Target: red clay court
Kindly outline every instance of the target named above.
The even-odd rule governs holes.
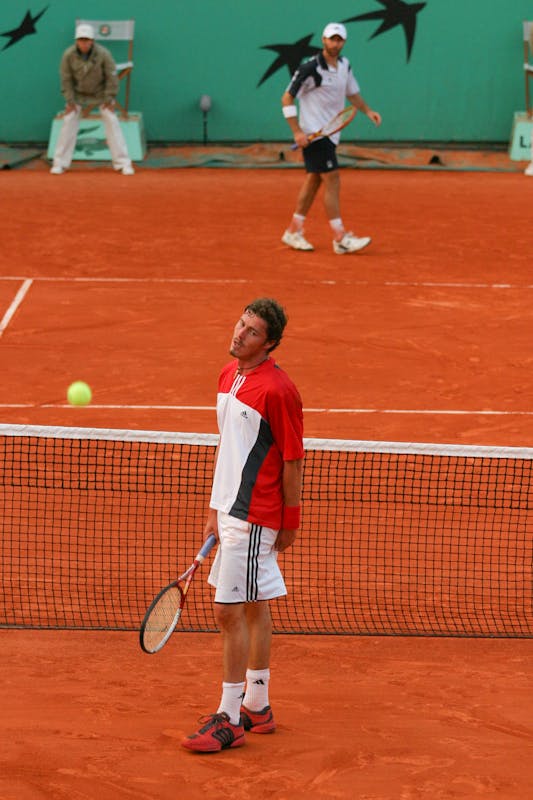
[[[312,211],[305,231],[317,249],[312,253],[291,252],[279,242],[303,176],[298,169],[139,169],[133,179],[115,175],[109,168],[83,167],[53,179],[42,163],[2,174],[3,222],[0,261],[1,356],[0,419],[2,423],[144,430],[215,432],[214,403],[218,370],[225,360],[232,327],[245,302],[264,293],[277,297],[288,308],[289,326],[276,358],[297,383],[303,397],[307,437],[527,447],[533,446],[531,219],[533,184],[517,172],[343,170],[343,217],[358,234],[373,236],[371,248],[357,256],[336,257],[320,203]],[[219,699],[219,639],[214,634],[180,633],[158,657],[142,655],[133,632],[3,630],[1,800],[117,799],[167,800],[179,793],[192,800],[219,793],[243,799],[473,800],[478,797],[524,800],[531,786],[531,639],[278,635],[274,642],[272,700],[280,728],[273,737],[249,737],[246,747],[204,758],[183,751],[178,742]],[[66,386],[79,377],[92,385],[93,404],[77,409],[66,406]]]

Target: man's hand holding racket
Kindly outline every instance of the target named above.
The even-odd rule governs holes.
[[[290,149],[304,148],[308,146],[311,142],[319,138],[323,138],[334,134],[346,127],[353,119],[356,113],[356,108],[352,105],[348,105],[324,124],[320,130],[310,134],[306,134],[299,128],[292,128],[295,142]]]
[[[292,145],[292,149],[303,148],[307,147],[310,143],[310,137],[306,134],[300,129],[294,133],[294,144]]]

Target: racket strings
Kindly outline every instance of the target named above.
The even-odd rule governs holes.
[[[334,117],[323,127],[322,132],[325,135],[333,133],[348,124],[355,114],[355,108],[352,106],[347,106]]]
[[[156,650],[165,640],[174,626],[176,618],[180,611],[182,594],[178,586],[171,586],[157,599],[152,608],[145,621],[143,631],[143,642],[149,650]]]

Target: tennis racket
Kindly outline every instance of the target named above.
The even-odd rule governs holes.
[[[332,135],[347,126],[353,119],[356,113],[356,109],[353,105],[349,105],[339,112],[324,125],[321,130],[308,135],[308,141],[311,142],[316,139],[326,137]],[[291,147],[291,149],[297,149],[298,145],[295,142]]]
[[[140,645],[143,651],[152,655],[162,649],[175,629],[180,619],[194,574],[211,550],[217,541],[214,534],[210,534],[188,569],[177,579],[161,590],[154,599],[146,612],[140,628]]]

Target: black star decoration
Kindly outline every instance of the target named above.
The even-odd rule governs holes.
[[[313,33],[300,39],[293,44],[275,44],[262,46],[261,49],[271,50],[277,53],[278,56],[264,74],[257,85],[259,86],[263,83],[277,71],[287,65],[291,77],[296,70],[305,58],[312,56],[321,51],[321,47],[310,46]]]
[[[416,27],[416,20],[417,14],[425,7],[426,2],[407,3],[402,0],[377,0],[385,9],[366,13],[343,20],[345,23],[349,22],[381,19],[382,22],[378,29],[372,34],[371,39],[399,25],[403,27],[406,39],[407,51],[407,61],[409,61],[414,42]]]
[[[6,37],[10,39],[2,49],[2,51],[12,46],[28,35],[37,33],[35,24],[45,12],[47,10],[48,6],[35,16],[32,16],[30,11],[26,12],[23,20],[17,28],[1,33],[0,36]]]

